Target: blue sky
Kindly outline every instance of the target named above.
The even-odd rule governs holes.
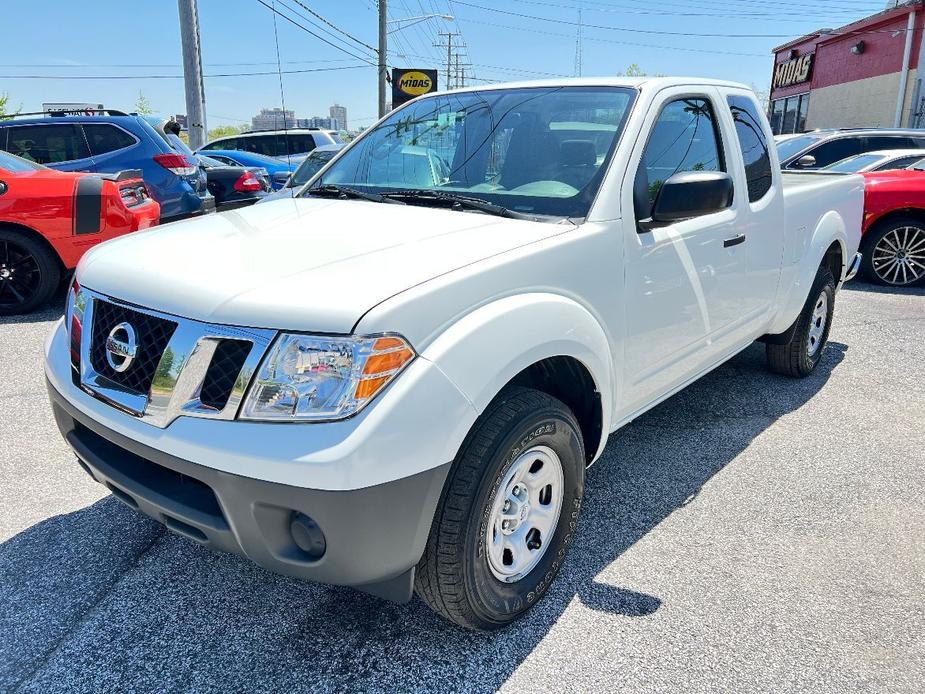
[[[446,52],[433,47],[439,31],[461,32],[466,48],[469,75],[487,82],[574,74],[579,3],[582,8],[582,75],[622,73],[633,62],[649,73],[704,76],[736,80],[767,90],[771,67],[771,48],[791,38],[821,27],[836,27],[884,8],[884,0],[665,0],[658,2],[632,0],[389,0],[389,16],[395,19],[434,13],[453,15],[454,20],[430,19],[391,35],[389,64],[400,67],[442,67]],[[159,114],[185,113],[181,73],[177,9],[174,0],[93,0],[87,4],[65,0],[45,0],[41,3],[4,2],[3,39],[0,43],[0,93],[9,93],[11,105],[39,111],[42,101],[99,101],[113,108],[132,109],[140,90]],[[307,71],[283,75],[285,103],[300,116],[324,115],[335,101],[347,106],[350,128],[371,123],[376,113],[376,91],[374,57],[363,44],[376,45],[376,0],[262,0],[353,56],[346,54],[277,16],[280,58],[283,71]],[[260,108],[281,104],[272,11],[256,0],[199,0],[208,126],[245,123]],[[299,2],[354,38],[333,31]],[[243,72],[272,74],[241,76],[216,76]]]

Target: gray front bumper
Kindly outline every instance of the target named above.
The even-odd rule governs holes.
[[[415,567],[423,551],[450,463],[394,482],[350,491],[315,490],[249,478],[205,467],[158,451],[103,427],[73,407],[51,384],[47,385],[57,425],[87,472],[123,502],[189,539],[213,548],[239,554],[272,571],[313,581],[349,586],[398,602],[410,600]],[[290,533],[290,522],[296,512],[311,517],[325,534],[326,548],[324,555],[315,560],[299,548]]]

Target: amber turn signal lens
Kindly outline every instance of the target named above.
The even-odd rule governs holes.
[[[354,397],[358,400],[364,400],[373,397],[381,388],[385,386],[398,371],[414,357],[414,352],[401,338],[393,337],[383,337],[377,339],[373,344],[371,353],[367,358],[362,370],[360,378],[355,390]]]

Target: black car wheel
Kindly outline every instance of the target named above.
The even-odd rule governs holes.
[[[60,270],[57,262],[52,253],[39,242],[10,230],[0,228],[0,315],[9,315],[29,312],[49,299],[59,284],[60,278]]]

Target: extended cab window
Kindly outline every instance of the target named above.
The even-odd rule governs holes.
[[[85,138],[79,128],[73,124],[55,124],[51,125],[19,126],[10,128],[8,144],[8,151],[30,161],[42,164],[52,164],[87,158],[90,154]]]
[[[689,171],[725,171],[726,169],[716,125],[715,114],[708,99],[691,97],[673,101],[664,106],[654,124],[643,154],[634,183],[634,199],[636,218],[641,220],[650,217],[655,200],[663,183],[674,174]]]
[[[727,100],[735,123],[737,137],[742,151],[746,176],[749,201],[754,202],[761,199],[769,190],[772,184],[771,165],[767,143],[760,119],[752,101],[745,96],[729,96]]]
[[[83,128],[92,154],[98,155],[122,149],[133,145],[137,142],[135,138],[123,130],[110,124],[84,124]]]

